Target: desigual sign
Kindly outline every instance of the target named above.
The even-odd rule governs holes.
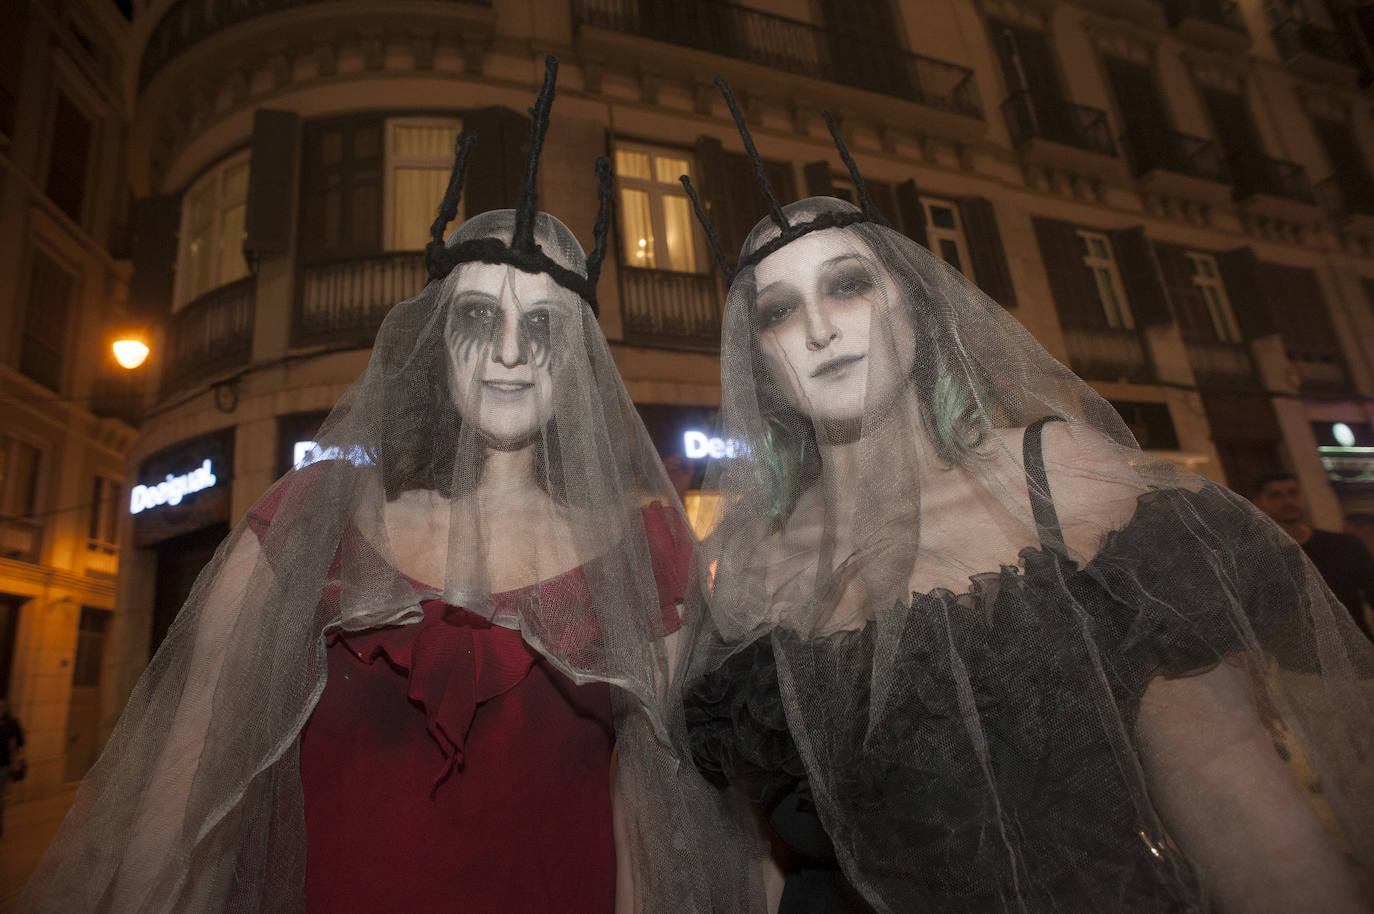
[[[132,488],[130,495],[130,512],[135,515],[166,505],[179,505],[186,496],[214,487],[219,481],[213,472],[211,460],[206,458],[199,467],[185,474],[175,476],[168,474],[162,482],[149,485],[137,485]]]

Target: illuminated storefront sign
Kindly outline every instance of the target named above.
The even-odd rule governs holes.
[[[699,431],[691,430],[683,433],[683,454],[690,459],[713,459],[732,458],[745,455],[748,451],[744,444],[734,439],[725,439],[708,435]]]
[[[212,470],[211,460],[207,457],[199,467],[188,473],[177,475],[168,474],[163,481],[150,485],[135,485],[131,491],[130,500],[130,510],[134,515],[166,505],[179,505],[186,496],[214,487],[219,482]]]
[[[321,448],[317,442],[312,440],[301,440],[294,443],[292,465],[297,469],[325,460],[346,460],[357,466],[370,465],[373,461],[362,446],[354,445],[346,450],[338,446]]]
[[[1321,422],[1312,424],[1323,466],[1330,480],[1336,483],[1351,484],[1374,484],[1374,429],[1370,423],[1354,422]]]

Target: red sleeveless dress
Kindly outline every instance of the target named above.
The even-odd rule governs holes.
[[[307,904],[310,912],[511,912],[612,912],[615,878],[610,786],[614,734],[609,687],[604,682],[578,686],[523,641],[518,632],[497,626],[461,608],[432,599],[421,604],[425,618],[418,623],[356,633],[336,632],[327,637],[327,685],[299,739],[307,837]],[[644,511],[665,623],[675,626],[692,539],[675,515],[654,503]],[[580,568],[540,584],[541,597],[577,600],[586,590]],[[275,505],[260,506],[249,521],[261,537]],[[528,592],[523,590],[493,596],[494,601],[517,601]]]

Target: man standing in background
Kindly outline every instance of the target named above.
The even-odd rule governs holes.
[[[1344,604],[1366,636],[1374,641],[1374,634],[1366,617],[1365,603],[1374,604],[1374,557],[1358,538],[1348,533],[1340,533],[1314,528],[1307,520],[1305,498],[1295,476],[1289,472],[1278,471],[1263,475],[1255,482],[1253,502],[1301,546],[1336,597]]]

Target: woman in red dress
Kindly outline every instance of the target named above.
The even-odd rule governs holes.
[[[673,847],[683,860],[689,852],[684,823],[701,821],[695,777],[667,749],[681,729],[668,688],[691,539],[669,481],[622,385],[596,320],[595,284],[607,220],[598,218],[596,252],[588,263],[570,230],[534,207],[535,166],[552,96],[552,65],[536,113],[532,158],[520,209],[475,216],[444,243],[441,234],[456,210],[465,142],[427,254],[432,280],[418,297],[395,306],[379,331],[368,369],[326,420],[312,461],[285,476],[251,512],[205,569],[28,889],[22,907],[30,911],[595,912],[625,910],[725,910],[732,902],[710,892],[699,868],[653,866]],[[609,196],[609,174],[600,166],[603,203]]]

